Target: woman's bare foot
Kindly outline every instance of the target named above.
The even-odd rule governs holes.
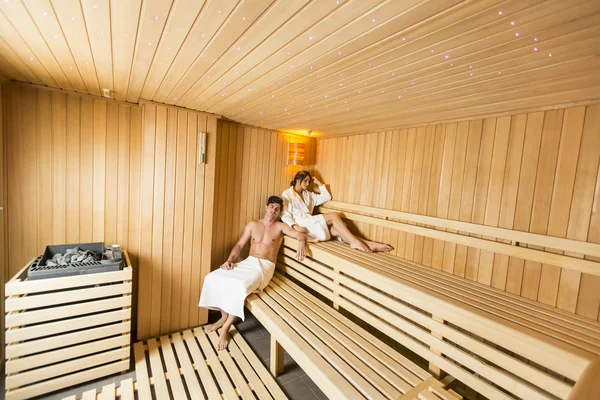
[[[370,241],[366,241],[367,244],[372,251],[373,252],[389,252],[395,249],[391,246],[386,244],[375,242]]]
[[[228,331],[229,330],[222,329],[219,336],[219,341],[217,345],[217,350],[224,350],[227,348],[230,341],[230,335]]]
[[[208,333],[215,331],[224,325],[227,319],[227,315],[223,316],[216,322],[212,324],[207,326],[204,330]]]
[[[369,253],[373,252],[372,251],[369,246],[368,246],[360,240],[356,240],[356,242],[350,244],[350,247],[353,249],[357,249],[357,250]]]

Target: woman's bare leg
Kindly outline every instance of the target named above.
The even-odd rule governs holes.
[[[217,347],[218,350],[223,350],[227,348],[231,338],[229,332],[229,330],[231,326],[237,317],[233,315],[229,315],[229,316],[224,324],[221,329],[219,336],[219,341]]]
[[[373,252],[368,245],[354,235],[352,233],[347,227],[343,221],[338,213],[326,213],[322,214],[326,222],[330,228],[332,235],[341,237],[345,242],[349,243],[351,248],[366,252]]]
[[[325,213],[327,214],[323,214],[327,222],[328,218],[327,217],[328,214],[333,214],[338,217],[345,228],[350,234],[352,237],[360,241],[366,245],[373,252],[389,252],[394,249],[392,246],[385,244],[371,241],[363,238],[359,238],[353,235],[349,230],[345,224],[341,219],[337,213]],[[343,241],[352,245],[351,239],[342,232],[340,230],[336,229],[336,225],[333,225],[330,229],[332,236],[336,236],[340,237]],[[331,218],[334,219],[335,217]]]
[[[220,310],[221,314],[221,318],[216,322],[206,327],[205,330],[207,332],[211,332],[215,331],[219,328],[225,324],[229,316],[230,315],[226,313],[222,310]]]
[[[373,252],[389,252],[393,250],[394,248],[390,245],[382,243],[376,242],[371,241],[366,239],[360,239],[362,240],[366,243]]]

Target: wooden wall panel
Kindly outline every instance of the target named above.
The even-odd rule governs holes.
[[[140,339],[198,325],[206,321],[206,311],[197,307],[203,277],[210,271],[216,153],[216,117],[193,111],[147,103],[142,106],[109,101],[96,97],[9,83],[6,87],[6,149],[6,190],[2,191],[7,206],[0,218],[6,217],[6,276],[11,276],[32,258],[42,253],[46,245],[98,241],[120,244],[129,251],[136,275],[134,315],[137,308],[137,334]],[[198,132],[207,132],[207,164],[198,164]]]
[[[229,253],[241,234],[248,221],[263,217],[266,199],[271,195],[279,196],[287,188],[295,173],[302,169],[313,171],[317,143],[316,139],[284,134],[276,131],[264,130],[224,121],[218,121],[216,180],[215,189],[215,212],[213,218],[212,268],[216,270],[227,258]],[[304,142],[306,154],[305,164],[301,166],[287,166],[288,142]],[[246,255],[247,249],[244,250],[242,257]]]
[[[339,201],[543,234],[600,243],[600,104],[585,106],[426,126],[410,127],[398,130],[366,133],[345,137],[321,138],[317,140],[315,172],[329,185],[334,199]],[[366,224],[357,224],[355,231],[372,240],[381,240],[395,247],[394,254],[457,275],[594,319],[599,319],[600,299],[597,288],[600,282],[596,277],[556,267],[399,232],[383,232]],[[341,175],[349,175],[345,180],[337,179]]]
[[[139,285],[138,338],[160,335],[205,323],[208,311],[197,307],[203,278],[210,270],[210,243],[212,239],[212,212],[214,201],[215,166],[219,160],[216,154],[216,118],[205,114],[149,103],[143,103],[141,141],[136,144],[142,147],[139,155],[141,163],[139,185]],[[199,164],[199,132],[207,132],[207,164]]]
[[[0,81],[0,299],[4,299],[4,285],[7,280],[7,272],[6,268],[7,262],[7,254],[5,244],[7,237],[5,233],[7,232],[7,220],[5,217],[6,193],[6,186],[5,181],[6,177],[5,152],[5,120],[4,116],[5,104],[4,83]],[[5,327],[5,319],[0,317],[0,372],[4,366]],[[4,301],[0,301],[0,315],[4,317]]]

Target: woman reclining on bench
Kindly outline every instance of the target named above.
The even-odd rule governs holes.
[[[337,212],[312,215],[314,208],[327,202],[332,198],[325,185],[320,182],[307,171],[299,171],[295,176],[290,188],[284,191],[281,197],[285,203],[281,220],[297,231],[307,235],[309,241],[317,242],[330,240],[332,236],[340,237],[344,242],[349,243],[351,248],[367,252],[388,252],[394,250],[392,246],[359,238],[351,233]],[[320,194],[308,191],[308,187],[313,181],[319,188]]]

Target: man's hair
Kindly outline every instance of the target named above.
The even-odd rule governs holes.
[[[305,179],[308,176],[311,180],[312,182],[312,175],[307,171],[304,170],[297,172],[290,184],[290,186],[295,186],[297,181],[299,180],[301,181]]]
[[[280,197],[276,196],[270,196],[267,200],[267,201],[266,205],[268,206],[271,204],[279,204],[282,210],[283,208],[283,201]]]

